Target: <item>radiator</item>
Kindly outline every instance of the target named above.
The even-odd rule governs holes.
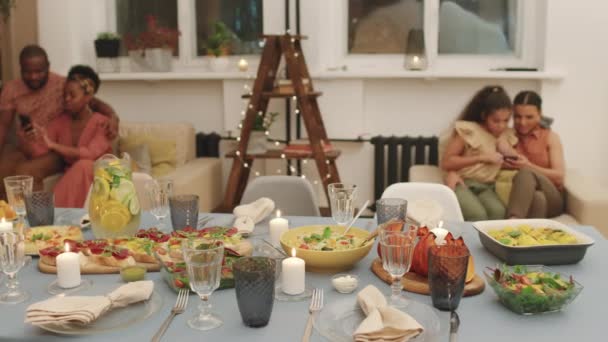
[[[409,181],[409,170],[410,166],[419,164],[438,165],[438,137],[408,137],[410,136],[398,137],[393,136],[389,137],[377,136],[371,138],[370,142],[374,145],[374,195],[376,200],[380,198],[383,192],[389,185],[400,182],[405,182]]]

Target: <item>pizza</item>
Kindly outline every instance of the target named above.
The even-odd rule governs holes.
[[[62,245],[66,239],[70,240],[79,241],[83,241],[83,235],[80,227],[74,226],[39,226],[41,227],[30,228],[25,231],[25,253],[31,255],[36,255],[40,249],[43,249],[47,247]]]

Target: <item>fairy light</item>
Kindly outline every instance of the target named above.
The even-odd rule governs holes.
[[[307,158],[306,160],[305,158],[303,161],[302,159],[302,164],[306,165],[308,162]]]
[[[240,151],[238,150],[234,153],[238,156],[240,156]]]
[[[274,142],[275,146],[279,146],[280,144],[280,142],[278,141],[276,141]]]
[[[256,171],[255,174],[256,177],[260,176],[260,172]]]
[[[300,110],[299,109],[295,109],[295,113],[298,114],[300,113]]]
[[[296,96],[292,96],[292,100],[295,101],[297,100],[297,97]]]
[[[299,57],[299,53],[297,51],[295,54],[294,52],[294,57],[297,58]]]
[[[248,107],[249,109],[253,109],[253,105],[251,104],[249,104]]]
[[[283,153],[280,155],[281,159],[285,159],[286,157],[284,153]]]
[[[244,165],[243,163],[244,168],[248,168],[249,166],[249,164],[245,162]]]
[[[263,112],[262,111],[258,111],[257,115],[258,113],[258,116],[263,116]]]
[[[236,137],[236,141],[239,142],[241,141],[241,137],[239,136],[240,137]]]
[[[266,131],[264,132],[266,136],[269,136],[270,132],[268,131]]]
[[[241,116],[245,116],[246,112],[244,109],[242,112],[241,110]]]
[[[240,123],[239,122],[238,128],[241,129],[242,129],[243,125]]]
[[[306,175],[302,174],[301,177],[302,179],[306,179]]]

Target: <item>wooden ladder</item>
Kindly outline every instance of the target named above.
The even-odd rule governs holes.
[[[322,94],[313,90],[312,81],[306,65],[300,42],[305,36],[284,34],[286,35],[264,35],[265,43],[256,78],[251,94],[243,95],[243,98],[250,98],[242,125],[239,145],[237,150],[230,152],[226,156],[234,159],[228,181],[223,204],[217,211],[229,212],[240,202],[247,183],[254,159],[278,158],[291,159],[303,159],[314,158],[327,197],[327,185],[331,183],[340,182],[339,174],[334,160],[340,155],[340,151],[336,150],[325,151],[323,145],[329,142],[316,98]],[[265,116],[270,98],[286,98],[294,96],[297,98],[301,116],[303,120],[311,146],[311,153],[288,153],[281,150],[270,150],[265,153],[250,155],[246,153],[250,135],[256,116],[261,111]],[[289,92],[280,91],[274,87],[280,61],[284,55],[288,78],[292,81],[293,91]],[[309,84],[303,83],[306,78]]]

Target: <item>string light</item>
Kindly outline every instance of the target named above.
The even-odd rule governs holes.
[[[247,163],[245,163],[243,164],[244,168],[248,168],[249,166],[249,164]]]
[[[296,39],[295,38],[291,38],[291,43],[295,43]]]
[[[240,136],[235,139],[237,140],[235,141],[240,142],[241,138]]]
[[[280,144],[280,142],[278,141],[276,141],[274,142],[275,146],[279,146]]]
[[[283,153],[279,156],[283,159],[287,158],[286,157],[284,153]]]
[[[260,174],[257,170],[255,173],[256,178],[257,177],[261,175]]]
[[[264,132],[266,136],[269,136],[270,132],[268,131],[266,131]]]
[[[244,109],[242,112],[241,110],[241,116],[245,116],[246,112]]]
[[[300,113],[300,110],[299,109],[295,109],[295,113],[298,114]]]
[[[240,151],[238,150],[234,153],[238,156],[240,156]]]
[[[249,104],[248,108],[251,109],[253,109],[253,105],[251,104]]]
[[[262,111],[258,111],[257,115],[258,113],[258,116],[263,116],[263,112]]]
[[[294,52],[294,57],[297,58],[299,57],[299,53],[297,51],[295,54]]]

